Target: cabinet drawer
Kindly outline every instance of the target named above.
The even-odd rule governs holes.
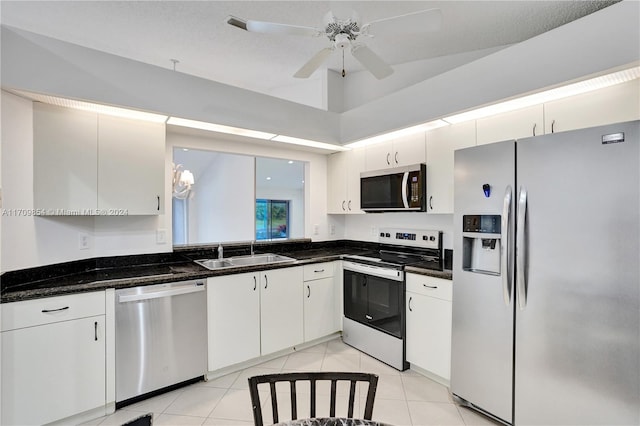
[[[415,274],[406,274],[406,291],[424,295],[450,301],[452,300],[452,281],[444,279]]]
[[[334,275],[334,262],[326,262],[324,263],[319,263],[307,265],[304,265],[303,273],[304,281],[308,281],[313,280],[331,277]]]
[[[2,321],[1,331],[16,329],[40,325],[105,314],[105,292],[99,292],[83,293],[77,294],[2,304],[0,308]]]

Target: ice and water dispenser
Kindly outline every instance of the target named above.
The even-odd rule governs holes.
[[[500,275],[501,231],[501,215],[463,215],[463,244],[462,269],[466,271],[484,274],[495,275]]]

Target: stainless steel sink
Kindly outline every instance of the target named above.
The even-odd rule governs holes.
[[[205,259],[195,260],[196,263],[210,270],[216,270],[224,268],[269,264],[288,262],[293,262],[297,259],[277,254],[256,254],[258,255],[237,256],[224,259]]]
[[[234,265],[227,259],[201,259],[199,260],[195,260],[195,264],[196,263],[208,269],[213,270],[224,268],[233,267]]]
[[[267,264],[287,262],[292,262],[297,260],[289,257],[276,254],[258,254],[256,255],[240,256],[236,257],[232,257],[228,259],[233,265],[238,266],[256,265],[263,264]]]

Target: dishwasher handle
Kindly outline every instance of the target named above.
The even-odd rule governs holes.
[[[205,291],[206,289],[203,282],[197,282],[193,283],[189,283],[184,285],[159,289],[155,291],[150,291],[137,294],[122,294],[118,296],[118,302],[123,303],[169,297],[180,295]]]

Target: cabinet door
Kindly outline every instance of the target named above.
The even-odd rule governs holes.
[[[98,209],[108,214],[155,215],[162,213],[164,208],[165,128],[164,124],[99,115],[98,149]]]
[[[338,152],[328,156],[327,163],[327,212],[330,214],[342,214],[346,212],[347,200],[347,152]]]
[[[573,96],[544,104],[544,111],[545,133],[558,132],[603,125],[640,119],[640,80],[636,79],[631,81],[591,92]]]
[[[543,109],[543,105],[537,105],[530,107],[521,109],[477,120],[476,125],[476,144],[479,145],[540,135],[544,133]]]
[[[260,272],[260,284],[261,303],[260,307],[261,331],[261,354],[266,355],[296,345],[304,341],[303,320],[303,278],[302,267],[294,267]]]
[[[475,145],[475,122],[472,121],[440,128],[427,132],[426,137],[427,163],[427,212],[432,213],[438,213],[453,214],[453,188],[454,180],[453,171],[455,150]]]
[[[105,406],[106,401],[105,378],[105,316],[97,316],[2,332],[1,336],[2,342],[2,424],[10,425],[43,424],[62,419],[89,410]]]
[[[354,150],[347,152],[347,173],[346,177],[347,181],[347,195],[346,212],[349,214],[365,214],[360,208],[360,174],[364,169],[364,150],[360,149],[354,149]]]
[[[426,151],[425,132],[418,133],[393,140],[393,153],[392,158],[393,166],[396,167],[411,165],[415,164],[424,163],[426,159]]]
[[[371,145],[366,146],[365,151],[365,158],[364,165],[366,171],[380,170],[394,167],[393,150],[393,141],[387,141]]]
[[[208,345],[208,369],[212,371],[260,356],[260,301],[259,278],[258,274],[240,274],[211,278],[207,280]]]
[[[407,314],[406,327],[407,332],[406,353],[407,361],[420,367],[448,381],[450,377],[450,369],[452,312],[451,301],[426,296],[411,292],[407,292],[406,297],[407,304],[406,309]]]
[[[336,331],[335,310],[335,283],[333,277],[304,282],[304,336],[305,342],[313,340],[330,334]]]
[[[97,205],[97,114],[90,112],[49,105],[35,102],[33,106],[33,136],[34,180],[33,184],[34,194],[34,208],[52,211],[48,214],[93,214]]]

